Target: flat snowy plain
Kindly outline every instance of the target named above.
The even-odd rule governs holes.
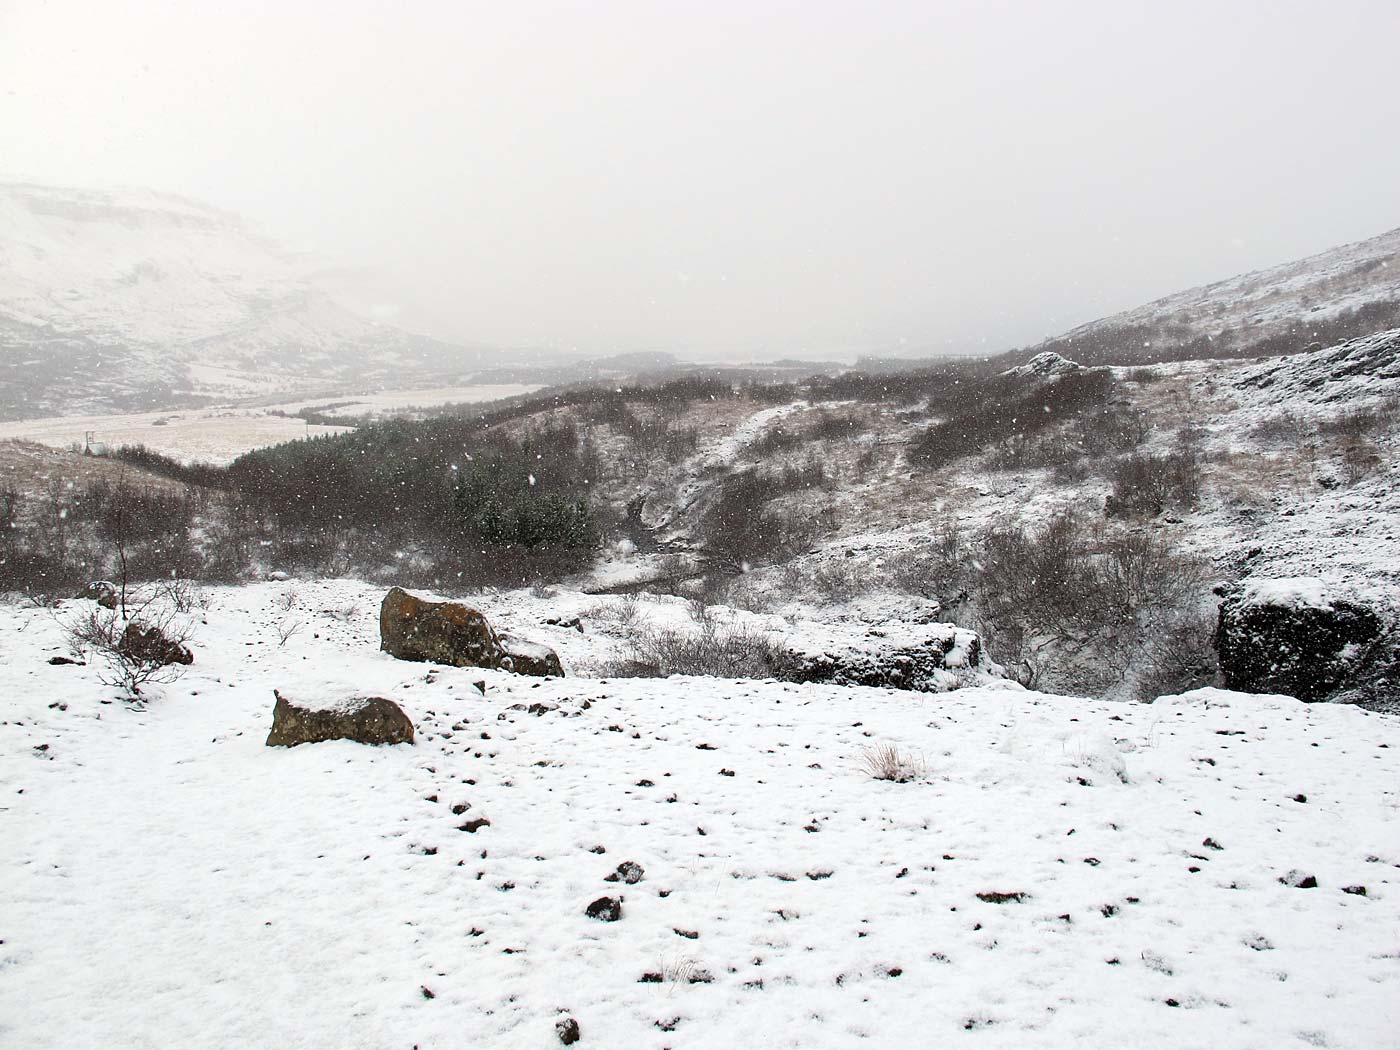
[[[215,589],[196,629],[194,667],[137,711],[115,700],[90,666],[49,666],[66,649],[52,611],[0,606],[0,1045],[19,1047],[545,1048],[558,1045],[556,1021],[577,1018],[583,1047],[1383,1047],[1400,1045],[1400,720],[1352,709],[1206,690],[1145,705],[1113,704],[1003,688],[928,694],[712,680],[545,680],[395,661],[378,650],[376,588],[330,581]],[[375,748],[342,742],[267,749],[274,686],[296,698],[378,694],[398,701],[418,726],[415,745]],[[877,782],[862,769],[863,749],[888,743],[922,760],[926,774],[910,783]],[[584,908],[601,895],[624,897],[620,922],[589,920]],[[646,869],[636,885],[603,881],[624,860]],[[1316,878],[1315,889],[1281,883],[1293,870]]]

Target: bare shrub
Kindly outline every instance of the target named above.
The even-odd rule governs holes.
[[[957,404],[957,414],[933,426],[913,441],[908,450],[908,457],[915,466],[937,468],[968,455],[980,452],[1011,435],[1026,436],[1105,404],[1113,388],[1112,375],[1106,371],[1082,369],[1036,385],[1028,389],[1024,381],[1013,381],[1002,378],[981,384],[968,384]]]
[[[1183,449],[1165,455],[1133,454],[1114,461],[1108,470],[1114,488],[1105,505],[1105,514],[1110,517],[1157,516],[1170,506],[1192,508],[1199,498],[1201,481],[1200,456],[1190,450]]]
[[[1293,445],[1303,444],[1312,434],[1312,427],[1308,420],[1293,410],[1283,409],[1263,418],[1252,428],[1251,433],[1256,439]]]
[[[1160,663],[1163,675],[1170,673],[1173,644],[1186,653],[1185,635],[1165,641],[1200,608],[1208,574],[1203,563],[1176,553],[1163,538],[1152,535],[1107,536],[1071,514],[1055,518],[1038,532],[1005,526],[992,529],[983,537],[978,559],[982,569],[972,581],[983,635],[996,660],[1017,668],[1023,681],[1041,676],[1047,656],[1079,663],[1082,685],[1099,689],[1114,688],[1142,669]],[[1187,665],[1197,661],[1183,656]]]
[[[143,697],[142,687],[149,684],[173,682],[183,675],[189,660],[186,645],[191,635],[191,628],[172,607],[149,598],[144,600],[130,617],[94,604],[82,613],[67,620],[63,625],[70,650],[81,659],[92,657],[99,661],[99,681],[122,690],[126,699],[135,703]]]
[[[1347,485],[1355,485],[1378,471],[1383,463],[1378,448],[1374,443],[1363,438],[1352,437],[1345,440],[1341,448],[1340,458],[1342,478]]]
[[[304,629],[305,621],[288,617],[280,621],[276,629],[279,647],[284,647],[289,640]]]
[[[186,615],[209,607],[210,601],[207,592],[194,581],[179,577],[174,577],[156,585],[156,596],[167,603],[177,612]]]
[[[770,676],[773,664],[783,650],[780,644],[767,634],[743,628],[730,629],[709,620],[696,630],[645,628],[631,632],[630,639],[635,655],[631,663],[610,667],[605,673],[615,676],[662,677],[673,675],[695,675],[728,678],[762,678]]]
[[[923,762],[901,752],[896,745],[885,744],[864,748],[862,754],[861,769],[874,779],[898,783],[906,783],[922,778],[926,773],[926,768]]]
[[[770,506],[772,491],[769,483],[756,472],[748,471],[726,479],[716,499],[704,516],[702,526],[707,548],[712,555],[735,568],[779,558],[809,544],[820,526],[811,516],[790,510],[781,510]]]

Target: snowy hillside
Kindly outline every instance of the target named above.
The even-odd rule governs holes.
[[[1036,347],[1036,351],[1052,350],[1088,364],[1174,359],[1185,354],[1199,358],[1287,353],[1332,343],[1400,324],[1400,228],[1369,239],[1335,248],[1310,257],[1183,291],[1081,326]]]
[[[0,182],[0,389],[0,417],[60,414],[80,409],[160,407],[205,398],[301,391],[353,378],[366,383],[427,375],[440,384],[444,369],[462,370],[482,363],[475,354],[368,320],[348,310],[315,282],[313,261],[283,249],[247,228],[237,216],[179,197],[137,190],[111,192]]]
[[[89,667],[47,663],[67,652],[50,612],[0,607],[1,880],[8,900],[0,922],[0,1043],[37,1048],[95,1047],[559,1047],[559,1023],[575,1020],[582,1047],[1208,1046],[1213,1048],[1392,1046],[1400,1023],[1400,722],[1351,708],[1206,690],[1141,706],[1078,700],[1003,687],[938,695],[684,677],[664,681],[532,678],[397,662],[377,650],[377,589],[330,581],[214,590],[198,619],[193,668],[138,711],[115,700]],[[379,747],[340,742],[266,748],[274,690],[309,696],[385,695],[400,704],[417,726],[416,744]],[[874,780],[863,767],[867,748],[893,744],[920,766],[910,783]],[[586,917],[586,906],[605,895],[623,901],[614,923]],[[627,861],[641,866],[622,881],[604,881]],[[282,639],[289,616],[304,628]]]

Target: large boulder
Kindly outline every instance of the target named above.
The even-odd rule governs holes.
[[[265,745],[292,747],[300,744],[342,739],[368,744],[414,743],[414,724],[396,703],[381,697],[358,697],[330,702],[303,702],[290,700],[274,689],[275,702],[273,724]]]
[[[788,638],[784,648],[774,661],[773,676],[791,681],[891,688],[935,693],[1005,678],[1005,671],[987,657],[976,632],[945,623],[919,624],[892,621],[855,630],[842,630],[840,625],[804,624]]]
[[[1309,702],[1333,699],[1366,676],[1375,663],[1385,633],[1382,619],[1375,611],[1351,597],[1337,596],[1321,579],[1313,578],[1252,579],[1226,595],[1219,608],[1216,638],[1220,669],[1226,688],[1243,692],[1281,694]]]
[[[499,667],[504,653],[498,636],[482,612],[466,603],[425,601],[395,586],[387,593],[381,604],[380,623],[381,649],[398,659],[429,662],[462,667]]]
[[[498,634],[480,610],[462,602],[430,602],[396,587],[388,592],[382,602],[380,617],[381,649],[398,659],[432,662],[451,666],[501,669],[534,676],[564,675],[558,655],[548,647],[509,635]]]

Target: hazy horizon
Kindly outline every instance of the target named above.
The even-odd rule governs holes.
[[[241,214],[261,233],[343,264],[348,290],[382,318],[456,342],[607,353],[662,349],[697,358],[995,353],[1191,286],[1294,259],[1400,226],[1400,143],[1387,133],[1400,93],[1390,51],[1400,35],[1400,7],[1368,0],[1323,9],[1310,3],[1150,4],[793,4],[417,5],[400,11],[381,4],[100,4],[0,0],[0,173],[80,186],[128,185],[176,193]]]

